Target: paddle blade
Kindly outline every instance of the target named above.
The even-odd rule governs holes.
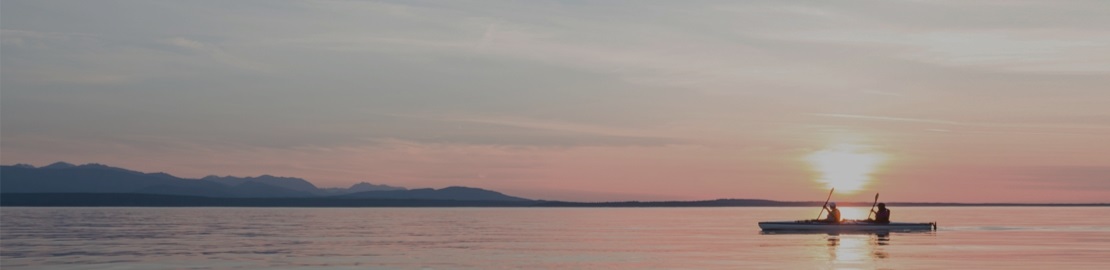
[[[825,203],[823,205],[821,209],[821,210],[817,216],[817,219],[820,219],[821,215],[822,214],[823,214],[829,201],[831,198],[832,194],[835,189],[836,188],[831,188]]]

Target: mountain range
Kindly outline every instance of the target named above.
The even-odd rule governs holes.
[[[506,195],[498,192],[478,188],[460,187],[410,189],[386,185],[378,185],[362,182],[347,188],[320,188],[305,179],[265,175],[254,177],[209,176],[198,179],[181,178],[165,173],[146,173],[94,163],[81,165],[59,162],[40,167],[23,164],[0,166],[0,193],[7,194],[135,194],[172,195],[217,198],[304,198],[426,200],[469,201],[532,201],[528,199]]]
[[[820,207],[823,202],[811,201],[794,202],[753,199],[724,199],[697,201],[672,201],[574,202],[533,200],[506,195],[499,192],[477,188],[456,186],[437,189],[428,188],[412,189],[394,186],[359,183],[347,188],[320,188],[305,179],[265,175],[253,177],[211,176],[196,179],[182,178],[164,173],[146,173],[94,163],[81,165],[59,162],[47,166],[39,167],[23,164],[0,166],[0,206],[230,206],[253,207],[520,207],[721,207],[744,206],[783,206]],[[891,206],[1110,206],[1106,203],[1092,204],[936,203],[887,202]],[[870,206],[873,202],[840,202],[846,206]]]

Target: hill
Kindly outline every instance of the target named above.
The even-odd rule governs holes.
[[[479,201],[530,201],[526,199],[510,196],[495,191],[466,187],[451,187],[440,189],[410,189],[385,185],[378,185],[362,182],[345,189],[320,189],[309,181],[299,178],[264,175],[256,177],[210,176],[199,179],[180,178],[166,173],[146,173],[99,164],[75,165],[63,161],[39,168],[24,164],[0,167],[0,194],[78,194],[82,193],[105,194],[134,194],[171,195],[224,198],[305,198],[338,196],[333,199],[381,199],[414,200]]]

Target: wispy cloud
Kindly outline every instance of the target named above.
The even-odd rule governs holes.
[[[661,146],[675,144],[683,144],[682,140],[664,135],[652,135],[656,131],[644,130],[633,130],[568,122],[548,121],[515,117],[492,116],[426,115],[405,115],[391,114],[394,116],[438,126],[428,130],[432,133],[439,129],[438,134],[427,136],[400,135],[396,139],[406,139],[434,143],[452,143],[502,146],[547,147],[604,146],[610,147],[631,146]]]
[[[907,122],[926,123],[950,125],[970,125],[968,124],[959,122],[943,120],[929,119],[907,118],[896,117],[878,116],[862,115],[842,114],[818,113],[814,113],[810,115],[822,117],[843,118],[856,119],[871,120],[886,121]]]
[[[975,122],[965,121],[963,122],[938,119],[911,118],[869,115],[843,114],[823,113],[810,113],[813,116],[833,118],[854,119],[877,121],[921,123],[969,127],[1002,128],[998,130],[987,130],[978,132],[1003,132],[1007,129],[1026,128],[1050,128],[1058,130],[1062,129],[1073,130],[1083,130],[1094,131],[1110,129],[1110,122],[1098,122],[1082,121],[1085,117],[1074,116],[1068,117],[1057,117],[1055,122],[1042,118],[1028,118],[1003,122]],[[1090,134],[1088,133],[1045,132],[1042,134]],[[953,131],[948,129],[931,129],[938,131]],[[1031,134],[1038,134],[1038,132],[1023,132]]]

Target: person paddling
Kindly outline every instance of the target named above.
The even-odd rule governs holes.
[[[835,202],[832,202],[827,205],[828,210],[828,214],[825,220],[823,220],[824,222],[833,223],[839,223],[841,219],[841,215],[839,210],[838,210]]]
[[[885,203],[879,203],[878,205],[878,209],[879,210],[875,211],[876,215],[874,221],[876,223],[889,224],[890,222],[890,217],[891,211],[887,208],[886,207]]]

